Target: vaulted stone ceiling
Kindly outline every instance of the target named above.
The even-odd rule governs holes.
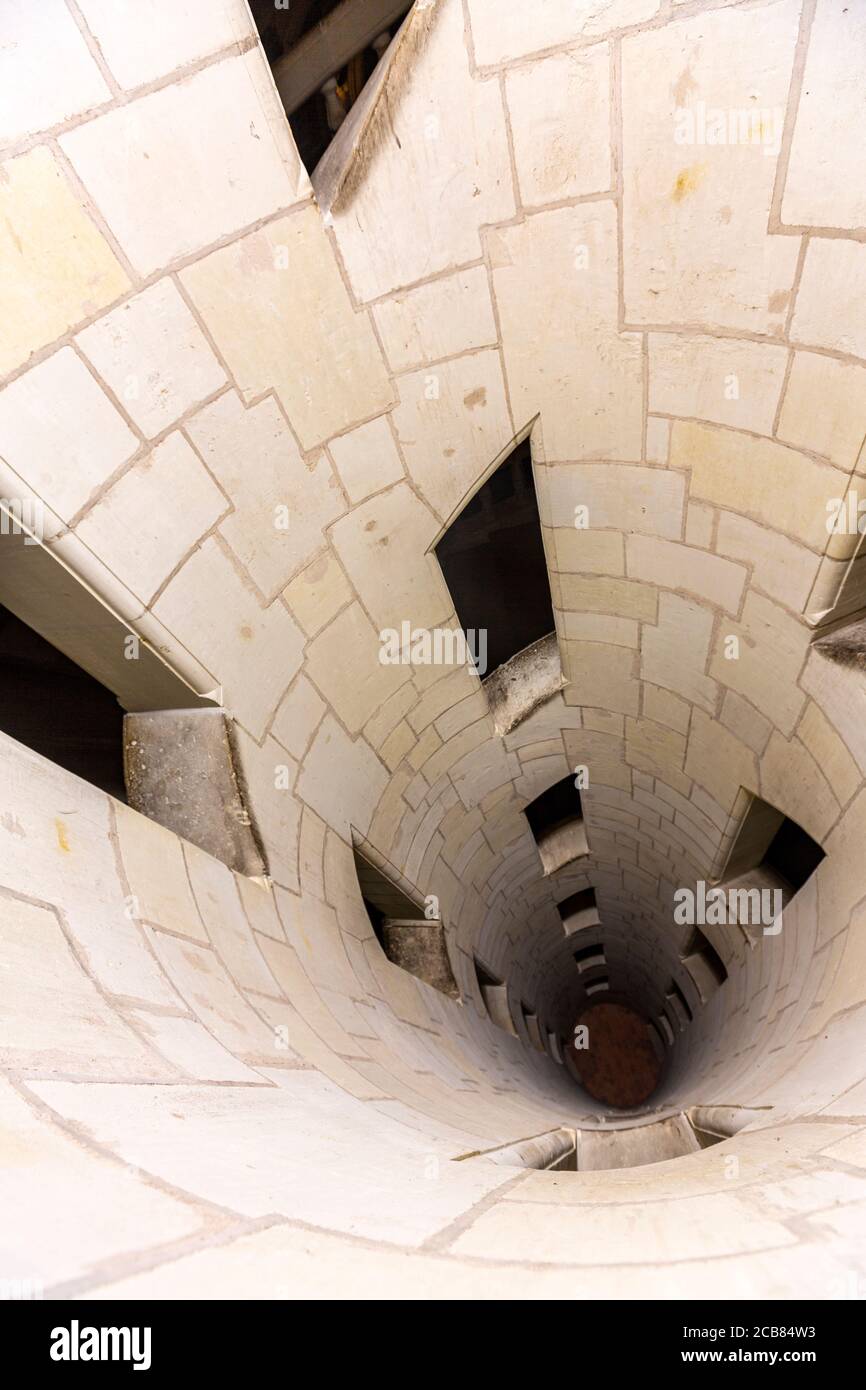
[[[863,10],[840,0],[662,4],[657,0],[419,0],[313,182],[299,159],[246,5],[234,0],[200,6],[12,4],[15,43],[0,50],[0,491],[39,509],[43,544],[194,690],[230,712],[248,802],[268,857],[269,881],[250,879],[3,735],[0,739],[0,960],[17,982],[0,1026],[3,1124],[38,1155],[39,1173],[15,1168],[3,1276],[60,1289],[189,1296],[345,1291],[359,1279],[428,1296],[576,1296],[789,1291],[820,1298],[862,1263],[866,1113],[863,1076],[866,727],[862,670],[833,662],[814,639],[861,609],[856,496],[866,467]],[[519,1171],[470,1154],[563,1127],[597,1129],[604,1110],[528,1032],[520,1005],[566,1036],[586,995],[557,903],[594,888],[612,990],[657,1018],[675,982],[695,1016],[673,1039],[662,1087],[638,1122],[725,1107],[739,1113],[737,1140],[623,1175]],[[503,736],[474,669],[379,661],[383,630],[456,626],[434,545],[517,441],[529,437],[563,675],[560,687]],[[728,978],[703,1004],[682,961],[690,929],[674,922],[673,893],[720,876],[752,796],[771,804],[826,851],[775,935],[707,927]],[[385,959],[357,887],[353,839],[440,911],[461,1002],[431,989]],[[588,855],[546,876],[523,808],[580,766]],[[474,961],[507,984],[514,1034],[489,1019]],[[827,525],[843,498],[854,498],[854,527]],[[826,1204],[845,1203],[846,1223],[824,1222]]]

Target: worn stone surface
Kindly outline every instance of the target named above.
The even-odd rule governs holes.
[[[422,980],[428,985],[453,998],[459,998],[460,992],[453,975],[446,946],[444,928],[440,922],[411,922],[388,920],[382,925],[383,947],[389,959],[396,965]]]
[[[268,873],[239,774],[232,743],[230,719],[220,710],[128,714],[124,721],[124,769],[129,803],[134,809],[208,852],[239,873],[253,876]]]

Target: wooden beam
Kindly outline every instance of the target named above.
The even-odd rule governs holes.
[[[296,47],[277,60],[273,67],[275,83],[287,115],[291,115],[328,79],[402,15],[407,7],[407,0],[345,0],[319,24],[305,34]]]

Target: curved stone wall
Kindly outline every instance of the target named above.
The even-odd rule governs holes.
[[[832,663],[812,643],[851,574],[858,535],[829,532],[827,504],[857,492],[866,427],[862,149],[862,13],[836,0],[716,3],[418,0],[337,176],[314,190],[297,156],[246,7],[237,0],[167,12],[82,0],[74,8],[18,5],[2,114],[2,254],[12,273],[0,320],[2,492],[44,507],[46,545],[193,686],[229,709],[272,881],[250,880],[3,736],[0,799],[3,1123],[12,1160],[4,1278],[40,1280],[48,1291],[158,1296],[839,1296],[861,1270],[866,1166],[864,867],[866,739],[861,672]],[[566,1033],[583,996],[556,904],[581,887],[595,888],[612,987],[657,1014],[672,979],[689,992],[671,894],[717,872],[742,815],[744,790],[768,801],[819,841],[827,855],[772,936],[710,931],[729,978],[679,1034],[651,1118],[696,1106],[746,1107],[754,1114],[736,1137],[687,1157],[609,1172],[526,1172],[473,1155],[563,1126],[599,1126],[603,1111],[527,1036],[518,1001]],[[474,670],[379,662],[381,631],[457,624],[433,548],[451,518],[529,431],[565,687],[501,738]],[[353,834],[440,907],[462,1003],[435,992],[384,959],[361,900],[352,860]],[[580,765],[590,858],[546,879],[522,808]],[[487,1020],[472,955],[509,983],[515,1037]]]

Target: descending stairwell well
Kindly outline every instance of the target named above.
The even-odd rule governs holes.
[[[860,514],[866,428],[861,66],[863,10],[834,0],[661,3],[657,0],[418,0],[387,48],[360,26],[352,105],[317,169],[305,170],[249,8],[239,0],[165,12],[82,0],[71,6],[12,6],[14,41],[0,50],[0,613],[26,629],[0,683],[0,1132],[5,1155],[0,1280],[55,1296],[418,1298],[838,1297],[863,1285],[866,1214],[866,740]],[[118,784],[120,726],[104,702],[126,712],[126,788]],[[725,139],[704,139],[713,111],[724,117]],[[651,1081],[631,1100],[639,1055]]]

